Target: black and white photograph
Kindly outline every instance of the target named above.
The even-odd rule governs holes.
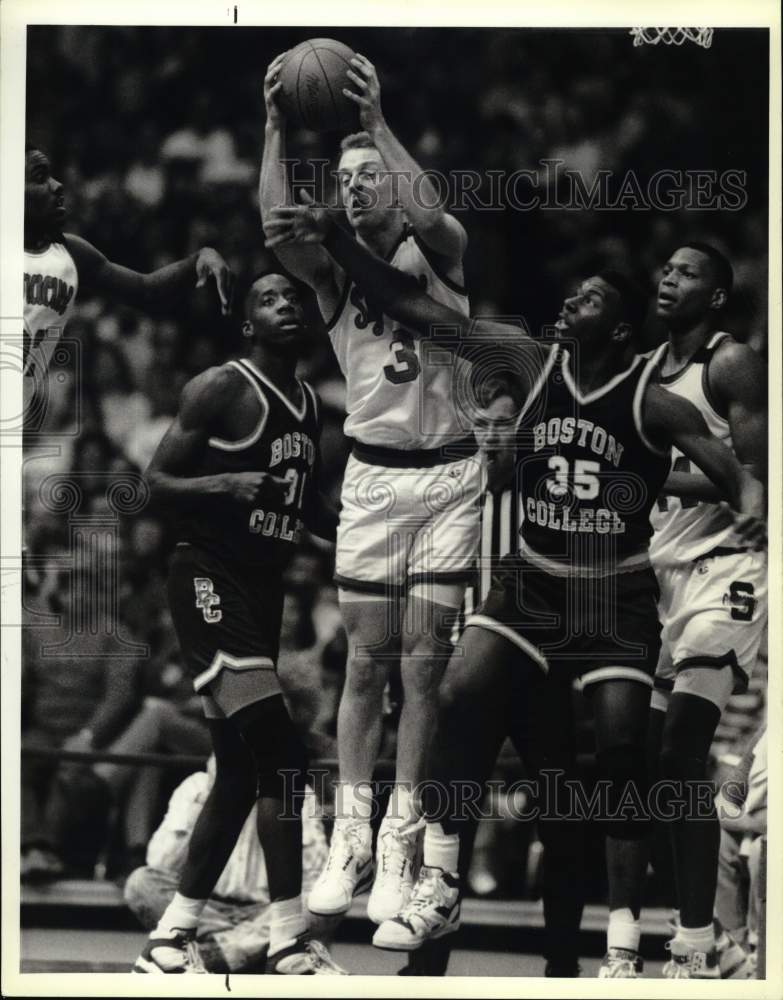
[[[446,996],[598,995],[705,996],[704,987],[666,987],[660,980],[733,980],[725,996],[778,997],[781,984],[781,512],[780,10],[765,0],[730,9],[698,3],[463,7],[273,9],[259,3],[101,5],[8,1],[2,5],[2,268],[0,314],[2,572],[2,977],[5,996]],[[268,983],[266,976],[360,976],[322,989]],[[710,26],[635,27],[665,17]],[[591,983],[596,979],[659,980],[644,987]]]

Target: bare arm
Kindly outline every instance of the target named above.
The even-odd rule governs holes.
[[[768,418],[767,399],[767,373],[763,362],[753,350],[745,345],[730,341],[719,347],[710,364],[708,374],[712,393],[728,420],[734,450],[740,462],[762,483],[766,483]],[[665,485],[665,492],[678,497],[716,503],[726,498],[703,474],[672,471]]]
[[[262,223],[266,222],[273,208],[292,202],[285,165],[286,151],[286,119],[276,99],[281,85],[277,77],[286,53],[282,53],[269,64],[264,82],[264,96],[267,115],[262,161],[259,180],[259,201]],[[292,245],[278,248],[275,252],[282,265],[293,275],[309,285],[316,293],[323,317],[328,321],[338,305],[340,288],[333,261],[322,247],[314,245]]]
[[[764,510],[763,487],[739,462],[732,452],[711,434],[701,414],[689,401],[654,385],[650,385],[645,395],[643,417],[646,429],[655,440],[674,445],[706,474],[724,498],[728,499],[734,510],[755,520],[763,518]]]
[[[507,323],[471,318],[431,298],[413,277],[391,266],[370,252],[333,222],[327,209],[313,204],[305,195],[304,203],[276,208],[265,225],[266,245],[273,248],[293,242],[318,243],[323,245],[340,266],[361,288],[363,293],[384,313],[424,339],[436,340],[438,344],[472,361],[492,351],[519,379],[524,393],[529,391],[542,368],[544,353],[539,344],[521,328]]]
[[[672,471],[667,479],[662,492],[669,495],[685,499],[693,499],[706,502],[717,503],[726,498],[709,478],[699,472],[691,473],[679,471]]]
[[[203,287],[211,276],[215,279],[223,315],[230,314],[233,288],[233,276],[224,259],[213,248],[204,248],[184,259],[165,266],[153,272],[144,274],[110,261],[94,246],[82,238],[72,234],[65,234],[67,245],[75,260],[79,274],[85,285],[127,304],[145,309],[174,305],[193,288]]]
[[[237,380],[230,368],[212,368],[191,380],[183,389],[178,413],[159,445],[145,473],[153,501],[180,509],[199,504],[212,497],[232,497],[241,501],[252,502],[264,489],[282,490],[286,485],[283,479],[261,472],[224,473],[205,476],[193,476],[213,431],[220,413],[237,392]]]
[[[710,387],[727,415],[734,450],[740,462],[749,468],[759,481],[766,482],[767,466],[768,420],[767,391],[767,370],[762,360],[751,347],[731,341],[719,346],[709,366],[708,372]]]
[[[467,234],[459,221],[445,211],[440,201],[438,192],[431,180],[390,129],[381,110],[379,80],[374,66],[363,56],[357,53],[347,74],[357,88],[355,92],[346,88],[343,93],[358,105],[362,127],[369,133],[389,172],[393,173],[395,194],[409,221],[430,249],[443,257],[444,266],[452,279],[462,281],[462,259],[467,246]]]

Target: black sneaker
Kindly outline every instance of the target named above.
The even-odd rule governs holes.
[[[195,938],[196,931],[176,928],[172,937],[150,937],[141,954],[136,960],[132,969],[132,973],[151,974],[208,974],[202,961]]]

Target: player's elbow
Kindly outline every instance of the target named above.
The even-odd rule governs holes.
[[[426,211],[416,225],[417,231],[425,243],[433,250],[441,255],[457,262],[461,261],[467,248],[468,238],[464,227],[441,207],[437,207]]]
[[[125,285],[123,298],[127,304],[135,307],[144,311],[154,312],[161,303],[163,298],[160,293],[152,274],[137,273]]]
[[[151,503],[156,504],[162,499],[165,493],[164,482],[164,476],[161,470],[150,465],[143,474],[143,477],[147,487]]]

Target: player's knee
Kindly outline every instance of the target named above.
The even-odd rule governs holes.
[[[440,669],[444,669],[453,652],[453,645],[451,641],[451,636],[453,629],[453,619],[449,618],[439,622],[429,623],[411,634],[406,632],[402,639],[402,662],[414,662],[439,665]]]
[[[411,658],[402,662],[401,676],[403,691],[406,698],[429,699],[435,701],[446,663],[445,659],[441,664],[431,659],[423,659]]]
[[[401,662],[401,671],[403,682],[406,686],[410,686],[414,689],[424,689],[437,688],[449,662],[453,649],[450,643],[440,643],[434,642],[429,639],[423,639],[404,650]]]
[[[650,825],[648,805],[649,782],[644,748],[626,744],[607,748],[598,752],[597,760],[600,779],[605,783],[607,791],[605,814],[601,817],[607,834],[616,838],[630,840],[648,836]]]
[[[264,740],[251,748],[256,766],[256,789],[259,798],[274,798],[288,803],[298,812],[304,799],[308,761],[306,749],[295,733],[291,731],[281,738],[271,741]]]
[[[257,779],[258,795],[259,799],[272,799],[289,802],[295,805],[300,805],[299,798],[296,794],[298,769],[286,767],[276,767],[270,762],[259,768]]]
[[[444,731],[456,731],[454,728],[462,717],[467,714],[467,700],[463,689],[459,682],[449,677],[448,671],[438,688],[438,729]]]
[[[656,787],[658,791],[656,803],[662,808],[661,816],[667,821],[690,818],[711,819],[715,817],[714,786],[708,775],[708,762],[706,757],[679,752],[676,748],[665,746],[659,758],[658,782]]]
[[[345,687],[353,695],[357,697],[380,697],[386,684],[387,674],[387,665],[377,658],[366,654],[352,656],[347,665]]]
[[[223,800],[234,801],[243,805],[254,799],[256,784],[256,770],[252,755],[245,752],[242,756],[232,755],[225,759],[220,757],[216,758],[214,779],[210,794],[219,797]]]
[[[217,770],[212,790],[212,794],[218,797],[229,809],[233,807],[243,808],[252,803],[256,797],[257,781],[255,768],[249,767],[233,773],[227,768],[222,768]]]

